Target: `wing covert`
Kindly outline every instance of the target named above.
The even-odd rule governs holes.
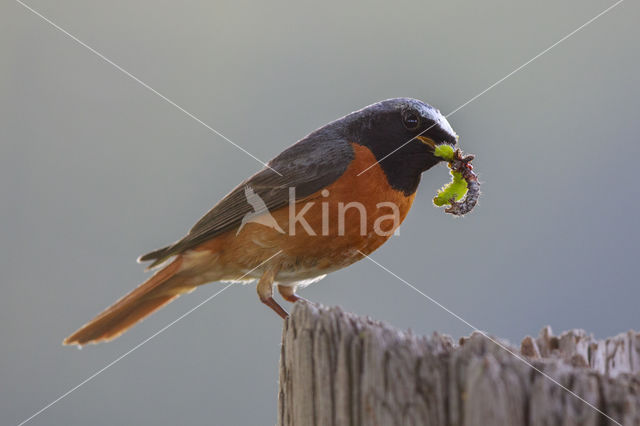
[[[239,226],[245,214],[255,211],[245,196],[245,188],[249,187],[260,197],[269,211],[274,211],[289,204],[289,187],[296,188],[296,200],[304,198],[331,184],[343,174],[352,160],[354,153],[350,143],[341,138],[330,138],[317,131],[288,148],[268,163],[271,168],[266,167],[244,181],[230,192],[196,223],[185,237],[169,246],[141,256],[139,261],[155,260],[149,267],[153,267],[168,258],[192,248],[214,237]],[[272,169],[277,170],[281,175],[276,174]]]

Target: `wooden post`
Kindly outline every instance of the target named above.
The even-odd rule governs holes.
[[[397,330],[383,323],[344,312],[339,308],[330,308],[298,302],[284,327],[280,365],[278,420],[280,426],[339,425],[615,425],[615,423],[478,332],[456,343],[451,337],[435,333],[430,337],[417,336],[409,332]],[[537,338],[525,337],[519,349],[500,341],[540,370],[623,425],[640,425],[640,333],[630,331],[599,342],[579,329],[553,336],[550,327],[545,327]]]

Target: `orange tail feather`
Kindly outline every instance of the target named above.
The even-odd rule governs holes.
[[[183,260],[179,257],[155,274],[142,284],[111,306],[64,340],[62,344],[69,345],[75,344],[82,345],[89,343],[97,343],[114,339],[122,334],[131,327],[152,313],[170,302],[181,294],[193,290],[194,286],[188,286],[184,284],[185,278],[177,273]]]

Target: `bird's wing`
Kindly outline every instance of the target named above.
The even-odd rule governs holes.
[[[265,203],[259,195],[254,192],[250,186],[245,186],[245,194],[247,202],[251,205],[254,210],[255,214],[260,214],[265,213],[268,209]]]
[[[270,168],[266,167],[239,185],[228,194],[197,222],[185,237],[171,245],[141,256],[138,261],[154,260],[150,268],[177,254],[181,253],[240,225],[242,219],[246,214],[254,211],[247,199],[245,188],[249,187],[262,199],[269,211],[274,211],[289,204],[289,188],[295,188],[296,200],[304,198],[331,184],[343,174],[354,157],[354,153],[350,143],[342,139],[328,137],[320,132],[314,132],[281,153],[268,164]],[[277,170],[281,175],[273,171]]]

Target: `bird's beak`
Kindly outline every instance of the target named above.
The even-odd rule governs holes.
[[[415,137],[417,138],[416,139],[433,149],[437,146],[443,144],[447,144],[447,142],[439,143],[437,143],[433,140],[428,137],[420,135]]]
[[[433,149],[435,149],[436,143],[431,139],[425,136],[420,135],[415,137],[421,142],[429,146]]]

